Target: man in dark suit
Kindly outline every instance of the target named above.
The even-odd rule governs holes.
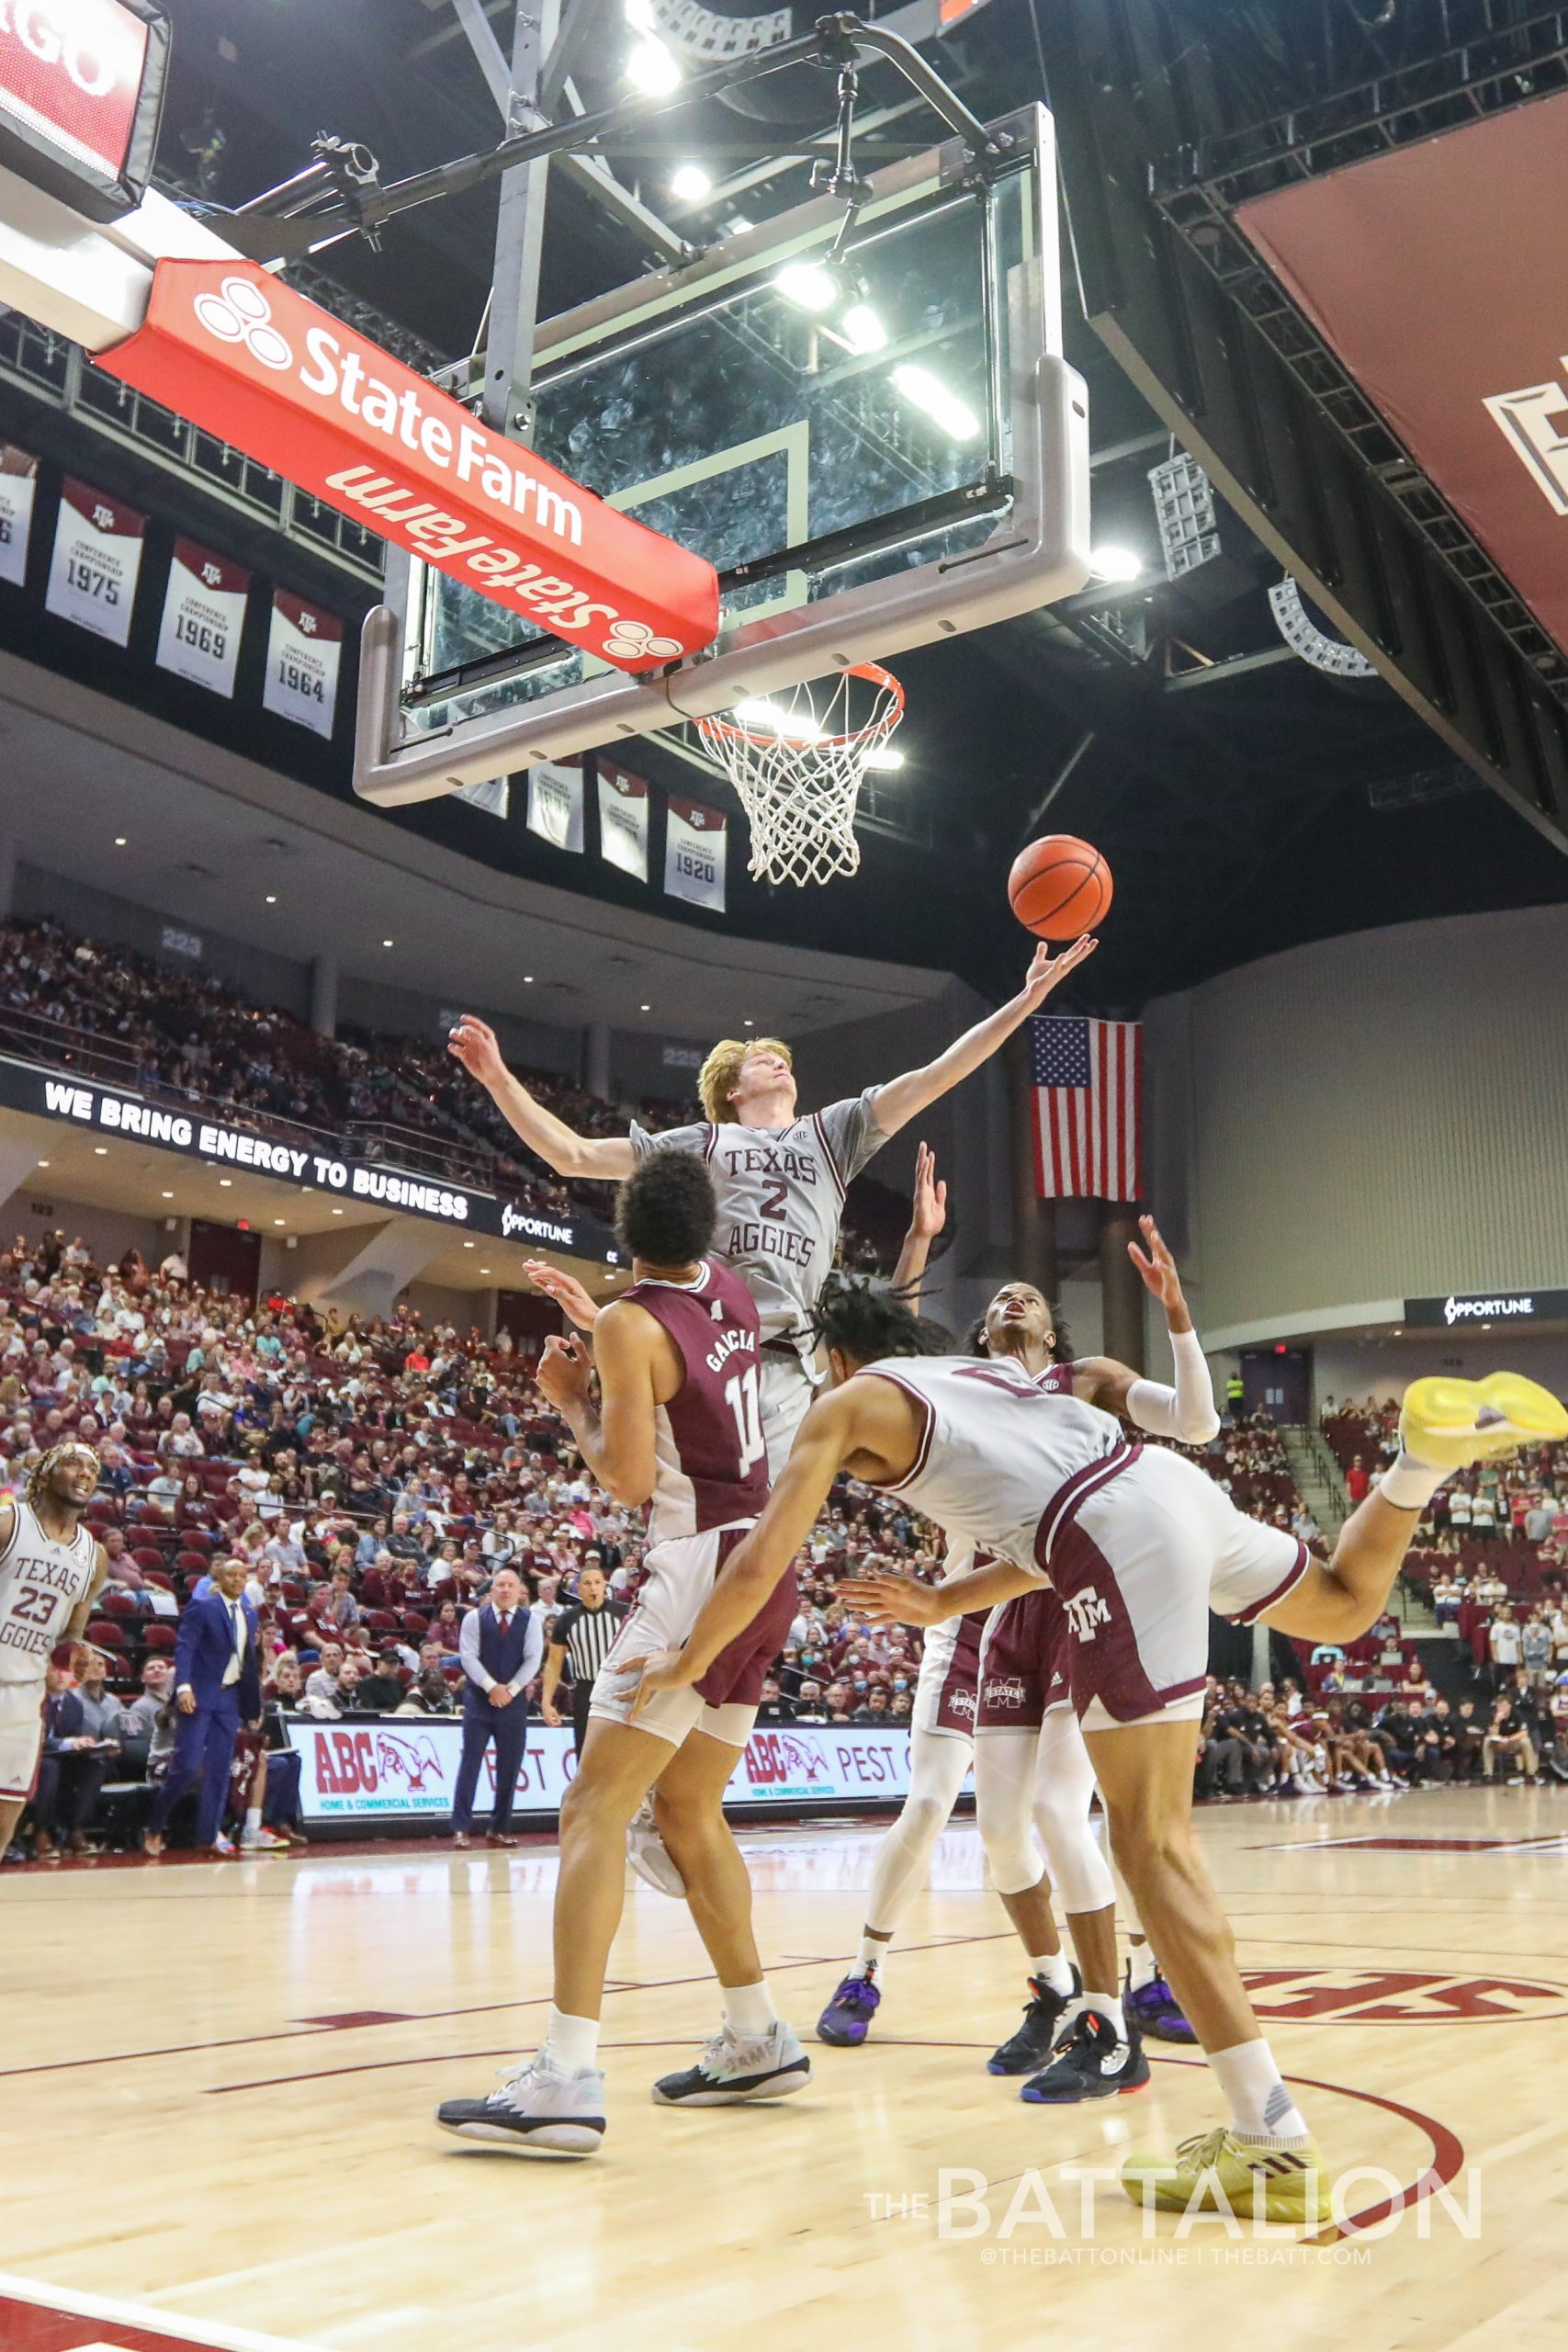
[[[489,1843],[513,1845],[510,1826],[514,1790],[525,1750],[527,1710],[522,1692],[538,1673],[543,1651],[543,1629],[538,1618],[525,1603],[523,1581],[513,1570],[503,1569],[496,1573],[486,1605],[464,1617],[459,1634],[459,1657],[465,1674],[463,1745],[453,1811],[454,1846],[467,1847],[472,1831],[474,1801],[482,1758],[491,1739],[495,1742],[495,1795]]]
[[[258,1619],[243,1595],[249,1569],[242,1559],[224,1559],[214,1567],[209,1591],[188,1603],[179,1621],[175,1660],[175,1693],[179,1717],[170,1766],[156,1798],[142,1849],[154,1859],[163,1852],[164,1833],[175,1806],[199,1777],[197,1850],[215,1855],[234,1851],[220,1832],[234,1749],[242,1722],[259,1729],[262,1713]]]

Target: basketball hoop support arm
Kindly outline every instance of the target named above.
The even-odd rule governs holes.
[[[491,150],[461,157],[385,187],[368,187],[347,194],[307,172],[231,213],[212,209],[204,216],[239,252],[265,264],[291,262],[346,236],[372,232],[392,218],[552,155],[573,153],[663,113],[798,63],[815,63],[833,71],[865,51],[893,65],[968,147],[982,170],[1006,151],[908,41],[881,27],[841,14],[822,17],[811,34],[691,75],[666,96],[638,96],[609,108],[514,134]]]

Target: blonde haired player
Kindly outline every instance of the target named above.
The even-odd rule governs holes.
[[[71,1440],[46,1452],[28,1478],[25,1498],[0,1497],[0,1855],[8,1849],[34,1784],[42,1738],[46,1672],[51,1654],[62,1641],[80,1638],[108,1571],[105,1549],[80,1521],[99,1486],[99,1461],[90,1447]]]
[[[640,1683],[649,1699],[695,1681],[784,1577],[840,1471],[897,1493],[949,1530],[997,1554],[996,1564],[940,1588],[880,1574],[844,1584],[844,1597],[874,1618],[923,1625],[1052,1584],[1070,1624],[1068,1681],[1106,1807],[1111,1844],[1169,1978],[1231,2109],[1230,2122],[1179,2144],[1173,2157],[1130,2156],[1122,2181],[1133,2199],[1181,2211],[1218,2200],[1280,2223],[1316,2224],[1332,2211],[1323,2157],[1262,2037],[1235,1963],[1234,1938],[1192,1836],[1193,1707],[1202,1706],[1210,1607],[1239,1623],[1265,1622],[1290,1634],[1344,1645],[1381,1616],[1422,1511],[1444,1480],[1466,1464],[1568,1438],[1568,1410],[1544,1389],[1517,1374],[1417,1380],[1403,1399],[1400,1454],[1341,1531],[1330,1561],[1315,1562],[1288,1532],[1244,1517],[1218,1487],[1173,1452],[1128,1444],[1117,1419],[1071,1395],[1047,1396],[1021,1367],[929,1354],[930,1333],[898,1304],[846,1283],[826,1300],[818,1318],[838,1385],[812,1410],[758,1525],[730,1556],[682,1649],[649,1662]]]
[[[633,1121],[626,1137],[582,1137],[540,1103],[507,1069],[493,1032],[474,1015],[464,1015],[449,1035],[452,1054],[486,1090],[524,1143],[562,1178],[623,1182],[648,1152],[666,1148],[694,1152],[706,1161],[719,1206],[714,1252],[739,1275],[758,1305],[763,1340],[761,1413],[771,1476],[777,1477],[814,1395],[812,1312],[835,1260],[846,1188],[886,1140],[984,1064],[1096,948],[1096,940],[1084,936],[1055,956],[1040,945],[1019,992],[926,1065],[813,1114],[799,1114],[791,1048],[778,1038],[721,1040],[708,1054],[698,1084],[707,1120],[651,1135]]]

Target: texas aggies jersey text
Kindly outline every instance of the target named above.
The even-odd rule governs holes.
[[[80,1527],[67,1544],[48,1536],[29,1504],[13,1496],[14,1523],[9,1541],[0,1552],[0,1684],[31,1683],[41,1686],[51,1653],[58,1644],[73,1611],[87,1596],[95,1580],[96,1541],[89,1528]]]
[[[874,1120],[873,1090],[797,1119],[785,1128],[694,1125],[651,1135],[634,1124],[629,1137],[639,1157],[655,1148],[677,1148],[700,1154],[710,1170],[719,1207],[715,1252],[741,1276],[758,1305],[763,1339],[785,1340],[805,1354],[811,1353],[810,1317],[837,1251],[846,1187],[886,1139]]]
[[[682,1387],[656,1414],[656,1482],[649,1510],[649,1541],[651,1545],[757,1517],[770,1491],[759,1396],[760,1324],[757,1307],[743,1281],[719,1260],[709,1258],[690,1285],[650,1280],[633,1284],[622,1296],[651,1315],[666,1329],[680,1353],[684,1372]]]

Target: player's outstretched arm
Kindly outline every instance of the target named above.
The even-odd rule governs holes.
[[[918,1308],[932,1242],[944,1227],[946,1217],[947,1184],[936,1179],[934,1153],[923,1142],[919,1144],[910,1221],[893,1275],[893,1284],[911,1308]]]
[[[892,1135],[976,1069],[996,1052],[1030,1015],[1038,1011],[1051,992],[1094,952],[1098,940],[1085,935],[1054,957],[1043,943],[1036,951],[1021,990],[995,1012],[973,1026],[934,1060],[884,1085],[877,1091],[872,1107],[876,1124],[884,1135]]]
[[[1126,1365],[1109,1358],[1089,1359],[1074,1366],[1073,1394],[1151,1432],[1190,1444],[1205,1443],[1217,1434],[1220,1424],[1210,1372],[1195,1333],[1174,1260],[1151,1216],[1139,1219],[1145,1247],[1130,1242],[1128,1251],[1146,1288],[1158,1298],[1166,1313],[1175,1371],[1175,1384],[1169,1386],[1144,1379]]]
[[[633,1714],[659,1690],[683,1687],[698,1681],[719,1652],[754,1620],[810,1535],[839,1472],[850,1456],[863,1452],[866,1424],[874,1415],[878,1400],[864,1393],[872,1387],[893,1393],[886,1383],[852,1382],[815,1403],[802,1424],[784,1470],[757,1524],[727,1560],[682,1650],[655,1654],[644,1666]]]
[[[989,1609],[1039,1586],[1041,1578],[1006,1560],[998,1560],[935,1586],[889,1571],[878,1571],[841,1579],[836,1592],[852,1607],[863,1611],[872,1624],[903,1623],[924,1627],[983,1608]]]
[[[587,1180],[621,1181],[632,1174],[636,1157],[629,1138],[582,1137],[540,1103],[507,1069],[492,1029],[475,1016],[464,1015],[450,1034],[447,1046],[455,1057],[489,1091],[500,1111],[528,1148],[562,1177]]]

